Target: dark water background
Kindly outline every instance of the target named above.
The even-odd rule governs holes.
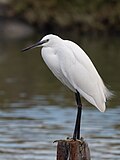
[[[39,53],[40,53],[39,49],[35,49],[26,53],[21,53],[20,50],[26,46],[36,41],[41,38],[41,36],[36,36],[23,40],[6,40],[0,39],[0,160],[51,160],[55,159],[56,149],[56,144],[51,143],[55,140],[73,136],[72,135],[76,113],[76,109],[74,99],[74,94],[61,84],[51,73],[44,63]],[[91,107],[83,98],[82,100],[84,107],[82,119],[82,135],[87,141],[90,147],[92,160],[120,160],[120,38],[116,37],[103,37],[99,38],[83,37],[67,36],[62,37],[65,38],[70,39],[78,43],[88,54],[106,83],[114,92],[115,96],[108,104],[106,112],[104,113],[99,112],[95,107]]]

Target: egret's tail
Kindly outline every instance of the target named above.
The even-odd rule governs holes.
[[[105,94],[106,100],[108,100],[112,98],[114,94],[113,91],[109,90],[106,86],[105,89]]]
[[[112,90],[111,92],[106,86],[105,88],[105,96],[106,100],[101,107],[97,107],[99,106],[96,107],[102,112],[104,112],[106,108],[106,101],[112,98],[113,94]]]

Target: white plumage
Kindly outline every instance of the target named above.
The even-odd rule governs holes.
[[[43,58],[45,62],[49,68],[58,79],[65,85],[74,92],[78,91],[86,100],[96,107],[102,112],[104,112],[106,107],[105,105],[106,99],[107,99],[112,95],[110,91],[106,88],[102,80],[92,62],[85,52],[76,44],[73,42],[68,40],[64,40],[59,37],[55,35],[50,34],[42,38],[42,40],[35,44],[31,46],[24,49],[23,51],[25,51],[29,49],[42,46],[42,50],[41,53]]]
[[[60,81],[74,92],[76,92],[77,89],[81,95],[89,102],[96,107],[102,112],[104,112],[106,107],[105,106],[106,99],[108,99],[109,98],[111,94],[105,86],[101,78],[98,73],[93,64],[89,58],[86,54],[78,45],[71,41],[61,39],[60,37],[53,35],[47,35],[40,41],[48,40],[48,42],[47,42],[42,45],[43,47],[41,52],[44,60],[47,65],[53,73]]]

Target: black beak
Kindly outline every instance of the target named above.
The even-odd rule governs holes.
[[[25,48],[20,51],[22,52],[27,51],[27,50],[35,48],[42,45],[43,44],[47,42],[46,40],[42,40],[44,41],[40,41],[32,45]]]

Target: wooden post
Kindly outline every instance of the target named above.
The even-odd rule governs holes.
[[[56,160],[90,160],[90,151],[88,145],[83,139],[82,137],[81,140],[72,140],[74,139],[60,140],[54,142],[58,142],[57,147],[57,156]]]

